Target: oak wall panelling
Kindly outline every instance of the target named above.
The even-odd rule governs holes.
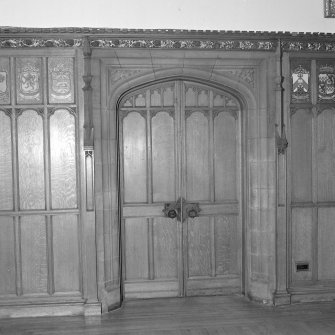
[[[308,290],[313,289],[316,296],[323,293],[323,299],[327,299],[325,290],[329,292],[328,300],[332,297],[331,292],[335,291],[335,272],[333,271],[334,263],[330,256],[333,252],[334,222],[332,215],[335,207],[334,198],[334,130],[335,64],[333,59],[319,58],[315,57],[295,57],[291,59],[290,65],[291,69],[290,84],[291,97],[290,118],[290,140],[292,144],[290,150],[289,170],[292,182],[289,187],[291,212],[290,217],[290,248],[291,262],[290,290],[293,294],[292,300],[314,299],[312,296],[308,297]]]
[[[86,287],[92,287],[83,276],[83,258],[87,249],[83,250],[82,237],[86,232],[83,223],[85,216],[81,203],[86,204],[86,196],[82,197],[81,189],[87,186],[80,176],[85,176],[82,170],[81,155],[85,156],[82,147],[80,126],[82,122],[81,112],[78,106],[82,99],[78,92],[77,73],[80,60],[74,51],[43,51],[39,53],[28,52],[23,56],[19,51],[0,58],[1,91],[0,96],[0,133],[1,140],[0,161],[0,230],[1,236],[0,279],[0,316],[12,316],[41,315],[52,312],[54,303],[64,304],[63,313],[100,313],[100,307],[91,291],[89,301],[85,304]],[[90,200],[92,209],[93,174],[89,174]],[[24,306],[28,300],[33,306],[28,310]],[[39,308],[40,304],[45,305],[45,313]],[[17,310],[10,308],[13,304],[17,306]],[[93,170],[91,161],[88,166]],[[91,276],[89,280],[96,280]]]

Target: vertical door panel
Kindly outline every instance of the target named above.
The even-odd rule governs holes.
[[[236,200],[236,190],[237,186],[236,177],[236,135],[236,120],[234,116],[226,112],[220,112],[214,119],[214,165],[215,187],[215,201]]]
[[[186,118],[186,149],[185,147],[186,155],[186,197],[187,201],[205,201],[210,199],[210,178],[209,174],[210,169],[209,160],[209,124],[207,116],[200,112],[194,112]]]
[[[125,264],[125,280],[143,280],[149,278],[149,270],[148,265],[149,261],[148,248],[148,220],[144,218],[130,218],[125,220]]]
[[[154,279],[178,279],[178,232],[177,221],[167,218],[155,218],[153,227],[154,249]]]
[[[123,150],[124,186],[124,199],[125,203],[143,203],[147,201],[147,156],[146,125],[146,120],[140,113],[131,112],[123,119]]]
[[[187,229],[188,259],[188,277],[203,276],[211,276],[211,241],[209,219],[208,217],[198,217],[200,218],[189,219],[187,222]]]
[[[239,236],[238,221],[236,216],[219,216],[215,218],[215,264],[216,266],[215,271],[216,275],[225,275],[240,274],[240,254],[241,246]]]
[[[160,112],[152,118],[152,164],[153,202],[167,202],[175,199],[175,145],[174,140],[175,136],[174,129],[174,120],[172,116],[165,112]]]

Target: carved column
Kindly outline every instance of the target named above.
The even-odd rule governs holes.
[[[91,83],[92,79],[91,70],[91,55],[92,51],[90,45],[89,37],[85,37],[83,40],[84,70],[84,74],[83,77],[84,85],[83,89],[84,93],[84,147],[93,147],[93,131],[92,100],[92,90]]]
[[[287,274],[288,274],[287,267],[287,169],[286,149],[288,144],[286,139],[285,128],[284,98],[283,79],[284,79],[282,71],[283,65],[283,60],[281,46],[281,41],[279,41],[276,57],[276,66],[277,70],[275,84],[276,106],[276,134],[277,156],[277,209],[276,232],[276,290],[274,296],[274,304],[279,305],[290,304],[290,296],[287,290],[287,285],[288,281]]]

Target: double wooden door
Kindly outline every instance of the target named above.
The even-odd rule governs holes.
[[[122,99],[119,110],[120,135],[122,238],[122,269],[125,298],[140,298],[174,296],[220,294],[241,292],[242,242],[241,197],[240,106],[237,100],[226,92],[205,85],[181,80],[156,84],[130,93]],[[178,217],[169,218],[163,210],[169,204],[179,206]],[[184,209],[190,203],[196,204],[201,212],[188,214]]]

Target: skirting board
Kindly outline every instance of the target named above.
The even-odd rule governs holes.
[[[42,304],[20,305],[6,305],[0,306],[0,318],[7,318],[30,317],[53,316],[70,316],[81,315],[86,316],[101,315],[101,303],[90,303],[86,304],[80,303],[59,303],[55,304],[49,303],[51,304]]]

